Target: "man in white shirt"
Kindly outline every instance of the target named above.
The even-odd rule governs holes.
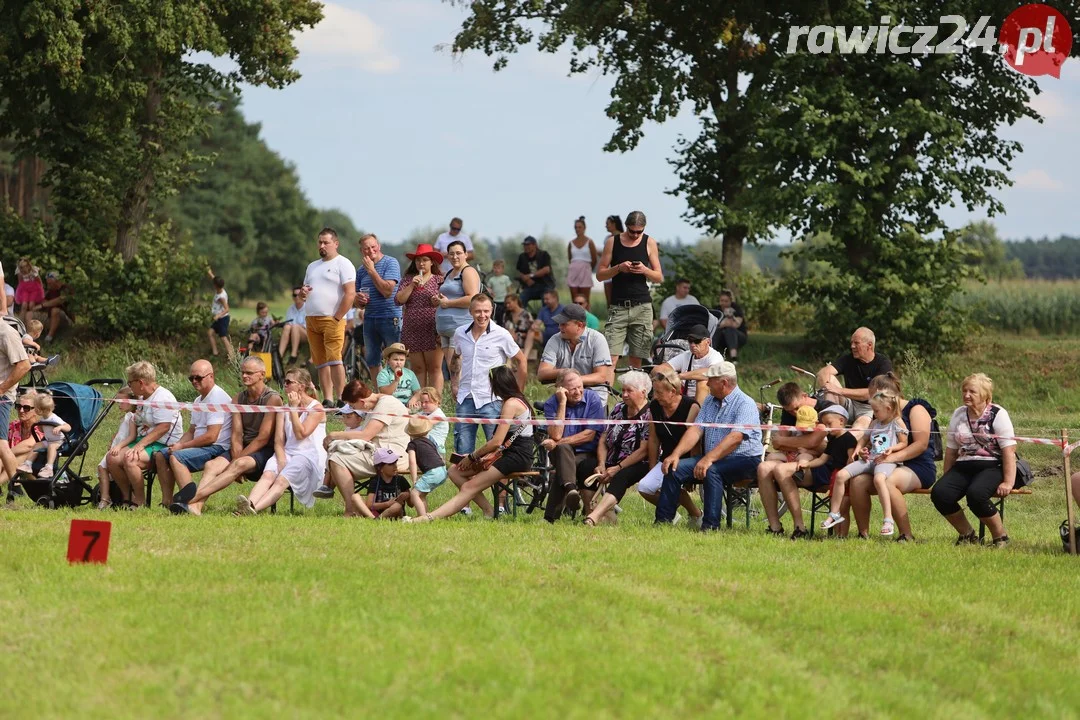
[[[192,481],[192,473],[202,471],[207,462],[221,456],[228,457],[232,424],[232,414],[225,410],[206,411],[192,410],[190,426],[180,439],[154,455],[162,496],[162,503],[167,506],[174,502],[173,491],[174,487],[180,490],[179,498],[183,503],[193,496],[196,489]],[[188,379],[199,393],[195,403],[231,404],[231,397],[216,384],[213,366],[208,361],[201,359],[191,365]]]
[[[498,418],[501,411],[501,400],[493,395],[488,372],[495,367],[514,360],[519,388],[524,389],[527,379],[527,366],[525,356],[510,333],[492,322],[493,302],[487,294],[477,294],[471,300],[470,311],[474,323],[458,328],[451,340],[451,372],[459,377],[459,384],[456,390],[456,414],[460,417]],[[457,423],[455,427],[454,449],[456,453],[464,455],[476,450],[477,425]],[[494,434],[495,426],[486,424],[483,427],[486,438],[490,440]]]
[[[703,402],[708,394],[707,384],[695,382],[696,371],[708,368],[724,359],[723,354],[711,347],[711,341],[707,328],[703,325],[699,324],[692,327],[688,333],[687,338],[691,348],[673,357],[668,361],[656,367],[655,372],[662,372],[666,370],[674,370],[686,384],[686,394],[696,399],[699,405]]]
[[[356,269],[350,261],[339,253],[339,243],[336,231],[328,227],[319,232],[318,241],[320,259],[309,264],[300,294],[305,303],[306,317],[305,321],[312,363],[318,368],[319,385],[324,397],[323,406],[329,408],[336,407],[334,397],[340,398],[345,385],[345,372],[342,360],[345,328],[345,317],[352,305],[355,297]]]
[[[697,298],[690,294],[691,285],[690,280],[683,278],[678,278],[675,283],[675,294],[664,299],[661,305],[659,317],[657,324],[661,327],[666,329],[668,317],[673,309],[681,305],[700,304]]]
[[[288,357],[289,364],[296,364],[298,357],[299,346],[301,341],[307,342],[306,317],[305,302],[302,297],[302,287],[296,287],[292,289],[293,304],[287,310],[279,347],[279,354],[284,361]],[[286,357],[286,349],[291,347],[291,353]]]
[[[469,236],[462,231],[463,221],[456,217],[451,220],[448,232],[442,233],[437,239],[434,247],[444,258],[440,267],[444,276],[450,271],[451,265],[447,257],[447,249],[449,244],[454,241],[461,241],[465,246],[467,254],[467,263],[472,263],[475,257],[473,244]]]

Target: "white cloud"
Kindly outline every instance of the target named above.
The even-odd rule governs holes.
[[[383,43],[384,31],[367,14],[327,2],[323,7],[324,19],[313,28],[299,35],[295,41],[301,53],[301,59],[314,58],[323,61],[355,67],[368,72],[381,74],[394,72],[400,67],[400,61]]]
[[[1048,120],[1062,118],[1069,115],[1069,108],[1061,95],[1053,92],[1045,90],[1038,95],[1033,97],[1028,103],[1031,108]]]
[[[1032,169],[1018,176],[1015,181],[1015,187],[1024,189],[1048,191],[1059,191],[1064,189],[1062,183],[1052,177],[1045,171],[1041,169]]]

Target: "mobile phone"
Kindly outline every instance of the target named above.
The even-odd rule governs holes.
[[[454,452],[450,456],[450,460],[451,464],[456,464],[465,458],[467,455]]]

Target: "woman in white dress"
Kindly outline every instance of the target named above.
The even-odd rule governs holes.
[[[324,446],[326,417],[324,409],[315,398],[315,390],[309,373],[303,369],[291,369],[285,373],[285,388],[287,399],[286,411],[277,414],[276,420],[274,457],[268,460],[263,473],[249,496],[237,496],[237,513],[241,515],[254,515],[276,503],[287,487],[291,487],[298,502],[309,508],[314,505],[313,491],[321,484],[326,466],[327,455]]]

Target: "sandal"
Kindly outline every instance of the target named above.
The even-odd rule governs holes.
[[[892,536],[895,532],[895,526],[894,522],[892,518],[885,518],[882,525],[880,532],[880,536]]]
[[[110,509],[112,506],[112,502],[108,500],[101,500],[97,505],[97,510],[102,511]]]
[[[592,527],[596,527],[596,523],[590,516],[586,516],[582,522],[584,526]]]

